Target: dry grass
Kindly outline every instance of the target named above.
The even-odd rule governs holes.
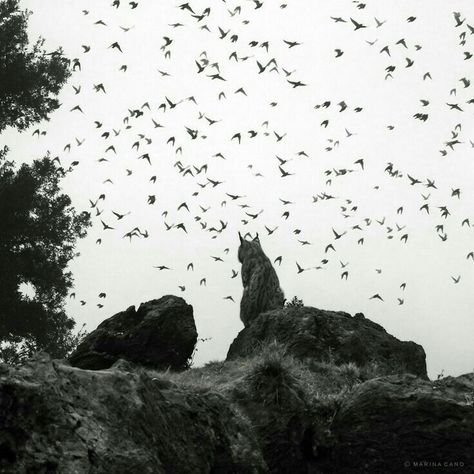
[[[266,404],[281,404],[295,396],[310,404],[338,406],[357,385],[367,380],[381,375],[376,364],[360,367],[352,362],[338,365],[331,362],[299,361],[292,356],[284,345],[274,342],[263,345],[257,353],[251,357],[227,361],[212,361],[202,367],[194,368],[181,372],[155,372],[153,376],[174,386],[199,392],[214,392],[235,400],[247,399]]]

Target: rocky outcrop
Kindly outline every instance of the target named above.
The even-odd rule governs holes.
[[[354,317],[344,312],[325,311],[310,307],[288,307],[260,314],[249,327],[244,328],[230,346],[227,356],[227,361],[240,357],[248,357],[268,341],[276,341],[286,345],[291,354],[301,360],[330,361],[339,364],[347,362],[353,362],[360,366],[372,363],[377,364],[380,373],[411,373],[420,377],[427,378],[425,355],[423,348],[414,342],[402,342],[386,332],[383,327],[366,318],[359,312]]]
[[[185,302],[183,298],[168,295],[161,298],[141,304],[136,311],[134,306],[105,320],[93,331],[87,335],[83,341],[69,358],[71,365],[79,368],[96,370],[108,368],[119,359],[123,359],[148,367],[165,370],[169,368],[173,370],[181,370],[187,367],[197,341],[197,333],[193,315],[193,308]]]
[[[256,441],[249,427],[222,396],[212,393],[199,393],[177,389],[140,369],[130,367],[126,364],[97,372],[78,369],[58,361],[52,361],[46,356],[42,356],[19,368],[0,365],[0,472],[7,474],[36,473],[84,474],[89,473],[165,474],[228,473],[261,473],[267,470]]]
[[[272,345],[266,348],[266,354],[262,354],[250,363],[251,366],[243,378],[238,377],[233,389],[228,399],[244,413],[249,421],[252,430],[256,435],[261,452],[270,472],[275,473],[308,473],[312,462],[311,449],[311,436],[313,432],[313,409],[308,394],[299,377],[295,377],[293,365],[295,361],[292,357],[282,357],[278,352],[278,347]]]
[[[157,370],[149,367],[183,368],[196,342],[192,308],[180,298],[167,296],[115,315],[93,331],[71,359],[75,364],[103,370],[85,370],[42,354],[20,366],[0,365],[0,472],[8,474],[34,472],[68,474],[94,473],[253,474],[265,473],[346,474],[448,472],[474,473],[474,373],[430,382],[426,376],[423,348],[413,343],[401,342],[361,315],[327,312],[305,307],[292,307],[260,315],[250,327],[243,330],[232,345],[227,361],[210,363],[205,367],[179,371]],[[172,333],[184,327],[184,336]],[[186,347],[180,351],[180,336]],[[116,359],[123,353],[129,360]],[[280,342],[262,343],[272,339]]]
[[[45,354],[20,367],[0,366],[0,472],[8,474],[32,472],[83,473],[172,473],[176,474],[217,473],[301,473],[350,474],[419,472],[423,462],[438,467],[449,466],[449,472],[474,473],[474,408],[473,404],[474,374],[432,382],[408,374],[381,377],[358,385],[330,409],[320,399],[310,403],[294,374],[275,364],[267,365],[234,382],[232,392],[204,389],[191,385],[178,385],[158,373],[120,361],[111,368],[100,371],[81,370],[61,361],[53,361]],[[237,374],[232,362],[222,365],[221,376],[229,364],[229,374]]]
[[[339,409],[330,426],[332,438],[331,445],[326,457],[317,462],[324,472],[354,474],[372,473],[441,472],[453,472],[474,473],[474,373],[454,378],[450,377],[433,383],[408,374],[383,377],[368,381],[356,388]]]

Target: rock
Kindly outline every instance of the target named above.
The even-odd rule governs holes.
[[[31,472],[69,474],[97,473],[164,474],[264,474],[343,474],[434,472],[474,473],[474,373],[433,382],[408,374],[384,376],[320,397],[314,390],[326,389],[318,379],[314,389],[308,390],[308,384],[317,376],[294,359],[259,355],[244,364],[239,360],[177,373],[152,371],[120,359],[112,368],[99,371],[83,370],[41,354],[22,366],[14,367],[0,364],[0,473],[11,474]]]
[[[423,380],[409,374],[388,376],[371,380],[359,385],[339,409],[330,427],[332,438],[331,448],[326,447],[326,457],[319,460],[319,466],[323,472],[332,473],[359,474],[371,472],[403,473],[412,472],[474,472],[474,373],[455,378],[449,377],[437,382]],[[431,466],[419,463],[432,462]]]
[[[136,368],[131,372],[120,370],[116,367],[98,372],[74,368],[63,362],[50,360],[48,356],[43,355],[21,367],[0,366],[0,472],[7,474],[42,473],[80,474],[84,473],[193,474],[202,473],[225,474],[229,473],[256,474],[268,472],[248,423],[236,412],[222,396],[215,393],[199,393],[183,389],[165,390],[144,369]]]
[[[197,341],[197,333],[193,315],[193,308],[185,302],[182,298],[168,295],[161,298],[141,304],[137,311],[134,306],[107,319],[88,335],[69,358],[70,364],[78,368],[97,370],[109,368],[120,358],[143,366],[159,369],[181,370],[187,367]]]
[[[226,360],[249,356],[264,343],[275,340],[287,346],[291,354],[301,360],[310,359],[317,361],[331,361],[337,364],[353,362],[360,366],[372,363],[378,364],[378,371],[386,374],[407,372],[427,379],[425,352],[421,346],[413,342],[403,342],[388,334],[383,327],[366,318],[360,312],[353,317],[346,313],[320,310],[312,307],[287,307],[264,313],[258,316],[249,327],[243,329],[230,346]]]
[[[257,438],[263,457],[271,472],[278,473],[308,473],[308,459],[304,447],[305,440],[312,431],[312,408],[309,403],[306,391],[294,373],[295,361],[290,357],[281,357],[276,346],[267,347],[266,354],[260,354],[257,362],[235,386],[232,398],[250,421]]]
[[[378,325],[362,316],[303,307],[291,307],[262,314],[232,342],[227,362],[214,362],[202,367],[179,372],[161,371],[149,367],[184,367],[187,358],[177,359],[178,348],[188,340],[188,357],[196,339],[192,308],[180,298],[169,296],[141,305],[137,312],[133,307],[103,322],[71,359],[97,371],[78,368],[41,354],[21,366],[0,365],[0,472],[8,474],[31,472],[69,474],[95,473],[218,474],[344,474],[432,472],[474,472],[474,373],[432,381],[427,380],[423,348],[411,342],[400,342]],[[352,362],[362,365],[377,363],[377,370],[363,370]],[[262,345],[268,338],[276,342]],[[174,333],[184,327],[183,335]]]

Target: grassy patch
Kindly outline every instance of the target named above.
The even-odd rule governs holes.
[[[154,372],[157,378],[168,381],[171,385],[201,392],[211,391],[219,393],[236,401],[245,398],[259,403],[280,405],[296,396],[310,404],[327,403],[331,405],[340,403],[356,385],[372,378],[382,375],[376,364],[360,367],[351,362],[338,365],[332,362],[318,362],[313,360],[301,361],[294,358],[283,344],[271,342],[261,346],[258,351],[249,357],[228,361],[212,361],[202,367],[194,368],[181,372]]]

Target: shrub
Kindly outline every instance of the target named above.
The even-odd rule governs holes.
[[[295,307],[297,308],[305,306],[304,305],[303,300],[300,299],[296,296],[294,296],[290,301],[286,301],[285,306],[286,307],[292,308]]]

